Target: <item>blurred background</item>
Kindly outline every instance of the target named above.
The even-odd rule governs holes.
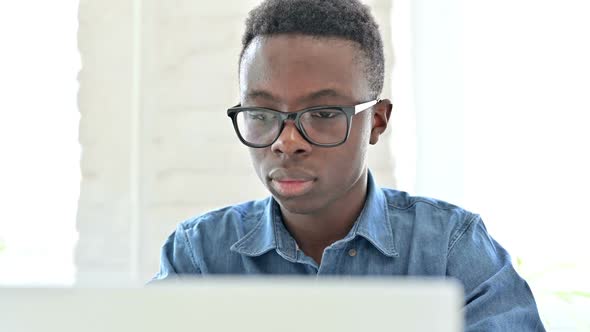
[[[26,1],[0,3],[0,269],[0,285],[15,286],[145,282],[157,271],[161,244],[178,222],[208,210],[268,195],[251,169],[246,148],[239,143],[224,111],[238,102],[237,65],[244,19],[257,0],[207,1],[108,0]],[[511,253],[518,271],[527,279],[537,299],[542,318],[550,331],[590,331],[590,217],[588,213],[590,178],[590,38],[590,3],[583,0],[469,0],[367,0],[382,29],[387,59],[387,80],[383,97],[392,99],[395,108],[386,138],[371,149],[370,166],[380,185],[441,199],[481,214],[490,233]]]

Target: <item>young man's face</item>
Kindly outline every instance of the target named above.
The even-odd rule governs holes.
[[[292,112],[316,106],[333,105],[349,106],[369,101],[371,94],[358,47],[354,42],[333,38],[316,38],[298,35],[280,35],[271,37],[258,37],[253,40],[243,55],[240,73],[241,106],[260,106],[286,112]],[[328,148],[312,145],[300,134],[292,121],[288,119],[280,136],[271,146],[264,148],[250,148],[251,157],[258,176],[282,207],[292,213],[305,214],[314,214],[333,207],[333,203],[357,202],[364,190],[357,190],[367,185],[362,180],[366,172],[366,155],[369,142],[375,143],[380,133],[386,129],[371,109],[353,116],[350,135],[344,144]],[[373,108],[381,114],[390,107],[388,100],[384,106],[382,102]]]

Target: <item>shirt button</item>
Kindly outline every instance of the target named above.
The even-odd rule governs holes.
[[[354,249],[350,249],[348,252],[349,256],[354,257],[357,255],[357,251]]]

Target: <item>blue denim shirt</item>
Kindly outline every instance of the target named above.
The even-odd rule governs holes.
[[[284,274],[307,275],[424,276],[456,277],[462,284],[465,291],[466,331],[544,331],[530,288],[513,268],[509,254],[488,234],[480,216],[444,202],[428,198],[414,197],[399,191],[378,188],[369,172],[367,196],[364,208],[348,235],[325,249],[320,265],[299,249],[295,241],[283,224],[278,204],[271,198],[228,207],[202,215],[179,224],[176,230],[167,240],[162,248],[160,270],[153,280],[160,280],[180,274]]]

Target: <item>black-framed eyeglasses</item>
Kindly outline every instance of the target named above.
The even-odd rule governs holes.
[[[351,121],[353,116],[376,105],[381,100],[375,100],[351,106],[321,106],[305,109],[295,112],[283,112],[267,108],[257,107],[242,107],[238,105],[227,110],[227,114],[232,120],[235,131],[243,144],[255,148],[263,148],[272,145],[280,136],[284,128],[286,120],[293,120],[300,134],[311,144],[323,147],[333,147],[343,144],[347,139],[350,133]]]

